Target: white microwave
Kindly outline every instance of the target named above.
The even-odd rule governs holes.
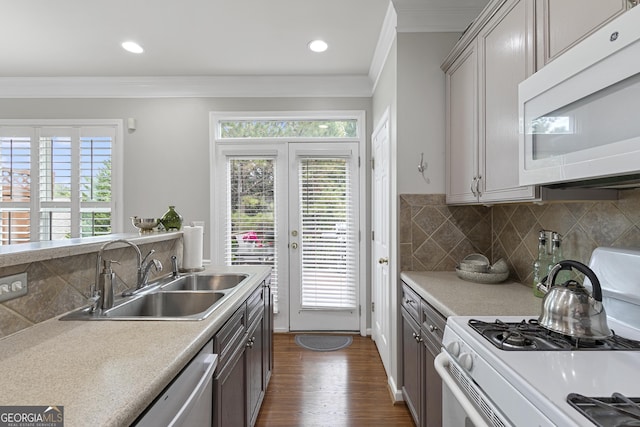
[[[640,6],[628,11],[590,36],[523,82],[519,86],[519,181],[520,185],[543,185],[567,183],[589,186],[613,186],[625,182],[640,182]]]

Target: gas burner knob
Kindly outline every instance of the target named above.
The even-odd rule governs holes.
[[[472,369],[473,365],[473,359],[471,354],[469,353],[462,353],[458,359],[461,365],[465,370],[469,371]]]
[[[459,342],[455,341],[452,342],[447,345],[447,349],[451,355],[452,354],[455,358],[456,356],[457,358],[460,353],[460,346]]]

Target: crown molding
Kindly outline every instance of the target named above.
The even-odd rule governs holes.
[[[393,0],[398,15],[397,32],[460,32],[466,29],[476,18],[482,11],[488,2],[485,0],[480,0],[458,1],[453,4],[445,2],[432,0]]]
[[[203,76],[123,77],[0,77],[0,98],[148,98],[171,97],[371,97],[373,88],[371,79],[365,75],[337,75],[335,76]]]
[[[369,79],[373,82],[372,93],[374,92],[383,69],[396,36],[397,18],[397,14],[394,6],[392,2],[389,2],[388,8],[386,13],[372,60],[369,71]]]

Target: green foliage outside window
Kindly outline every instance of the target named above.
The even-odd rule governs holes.
[[[289,121],[267,120],[232,120],[220,122],[220,132],[222,138],[273,138],[296,137],[325,138],[354,138],[358,136],[357,127],[357,120],[301,120]]]

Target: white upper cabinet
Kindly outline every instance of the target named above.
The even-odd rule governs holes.
[[[536,7],[537,21],[537,70],[542,67],[583,39],[594,31],[624,12],[633,5],[635,1],[623,0],[537,0]]]
[[[542,200],[551,197],[551,191],[542,191],[536,186],[519,186],[519,165],[518,84],[534,73],[537,69],[628,8],[628,0],[495,0],[490,2],[458,42],[442,65],[446,78],[447,147],[446,152],[446,201],[451,204],[493,203]],[[560,197],[572,198],[579,196],[565,192]]]
[[[472,43],[464,51],[446,73],[447,110],[446,115],[447,119],[446,170],[447,203],[467,203],[477,201],[476,185],[478,174],[478,146],[477,103],[473,100],[477,99],[478,92],[477,88],[478,83],[476,43]]]
[[[478,34],[479,74],[479,165],[483,172],[479,180],[479,201],[488,203],[505,200],[522,200],[535,198],[535,186],[519,187],[519,165],[517,161],[519,154],[518,99],[518,84],[524,80],[534,72],[533,16],[534,12],[533,2],[529,0],[512,0],[506,2]]]
[[[486,22],[460,55],[446,68],[447,134],[447,203],[491,203],[508,200],[525,200],[535,198],[535,187],[518,187],[518,98],[517,85],[534,71],[533,35],[534,9],[532,0],[508,0],[494,13],[489,13]]]

